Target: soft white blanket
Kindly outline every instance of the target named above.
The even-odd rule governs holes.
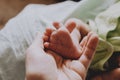
[[[32,42],[37,32],[39,32],[43,33],[46,27],[48,26],[52,27],[52,22],[55,21],[65,22],[68,18],[76,18],[81,19],[85,22],[90,21],[90,28],[94,31],[99,34],[99,31],[97,31],[99,28],[92,25],[97,25],[99,20],[97,18],[95,21],[97,22],[94,22],[94,20],[96,16],[97,15],[101,12],[105,10],[110,6],[114,4],[117,0],[83,0],[83,1],[76,3],[71,1],[67,1],[62,3],[49,5],[41,5],[33,4],[29,5],[17,16],[12,19],[6,24],[5,28],[0,31],[0,80],[24,80],[25,74],[25,52],[26,50]],[[111,44],[103,40],[106,40],[101,37],[101,40],[104,43],[99,43],[101,44],[105,43],[106,44],[105,48],[107,49],[111,49],[110,53],[114,50],[110,47]],[[100,69],[104,69],[102,67],[104,63],[100,66],[99,70]],[[97,63],[95,62],[92,64],[94,65]],[[94,69],[97,66],[93,66]],[[101,34],[99,35],[101,36]],[[111,39],[110,37],[109,39]],[[100,50],[99,48],[98,50]],[[99,65],[98,63],[97,65]],[[114,41],[113,42],[114,44]]]

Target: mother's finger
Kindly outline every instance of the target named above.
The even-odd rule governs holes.
[[[82,55],[79,60],[85,67],[86,68],[88,68],[90,63],[91,63],[93,57],[96,50],[97,45],[99,40],[98,41],[98,37],[97,34],[93,33],[90,32],[88,35],[88,39],[86,44],[83,50]]]

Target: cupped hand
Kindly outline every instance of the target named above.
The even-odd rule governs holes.
[[[45,37],[45,42],[44,44],[45,48],[46,48],[55,52],[60,55],[64,58],[71,59],[78,59],[80,57],[84,50],[84,46],[86,45],[85,42],[85,40],[82,40],[83,36],[85,37],[90,31],[86,28],[87,25],[81,21],[77,19],[72,19],[68,20],[65,24],[65,25],[62,24],[58,22],[54,22],[53,25],[57,30],[55,30],[51,28],[47,28],[44,34],[45,35],[44,39]],[[95,44],[97,44],[96,42]]]
[[[43,40],[43,36],[40,35],[42,34],[38,34],[36,38],[32,44],[28,49],[26,52],[26,79],[29,80],[85,80],[85,75],[86,77],[87,70],[92,59],[98,42],[98,38],[96,34],[92,33],[89,33],[83,40],[84,43],[80,43],[81,46],[83,46],[83,51],[81,55],[78,60],[65,59],[60,56],[56,53],[49,50],[44,50],[44,46],[43,45],[44,41]]]

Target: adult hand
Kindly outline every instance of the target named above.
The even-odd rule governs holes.
[[[36,38],[32,44],[28,49],[26,53],[26,79],[29,80],[85,80],[85,75],[86,77],[87,70],[92,59],[98,42],[98,36],[93,33],[88,33],[88,34],[79,45],[83,46],[83,52],[79,59],[75,60],[65,59],[60,56],[56,53],[49,50],[44,51],[43,40],[43,36],[40,35],[42,34],[38,34]]]
[[[61,57],[55,53],[51,51],[44,51],[43,42],[42,36],[40,36],[40,33],[36,38],[32,45],[30,47],[27,51],[26,56],[26,76],[27,80],[84,80],[87,72],[87,70],[94,54],[96,45],[97,44],[93,45],[93,44],[96,40],[97,42],[96,36],[93,34],[89,35],[89,39],[87,41],[86,45],[84,49],[85,49],[83,53],[79,59],[77,60],[70,60],[68,59],[66,60]]]

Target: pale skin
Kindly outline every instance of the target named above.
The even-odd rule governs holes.
[[[40,35],[42,34],[38,34],[31,46],[28,49],[26,53],[26,80],[85,80],[86,74],[89,66],[94,55],[96,47],[97,47],[98,40],[98,36],[95,34],[91,32],[90,33],[86,32],[83,32],[87,30],[84,30],[81,35],[83,39],[82,40],[79,44],[81,47],[78,48],[76,47],[77,45],[71,41],[72,39],[72,37],[70,36],[66,38],[68,38],[68,42],[71,42],[71,44],[76,45],[72,48],[75,49],[77,49],[76,48],[81,50],[81,52],[77,58],[75,59],[67,59],[59,55],[57,55],[61,53],[61,51],[58,53],[51,50],[44,50],[44,41],[43,36]],[[68,27],[67,30],[69,31],[65,31],[64,35],[67,36],[71,33],[68,32],[74,31],[72,30],[70,31]],[[69,21],[64,25],[69,25]],[[58,29],[57,32],[58,33],[62,30]],[[81,29],[79,28],[78,28],[79,31]],[[58,35],[60,34],[56,34],[54,35]],[[58,49],[59,50],[63,48]],[[80,27],[80,25],[78,26]],[[86,34],[87,33],[89,34]],[[85,36],[87,37],[84,37]]]
[[[61,26],[61,28],[59,24],[59,29],[55,30],[50,28],[47,28],[44,34],[44,38],[45,42],[44,44],[45,48],[49,49],[57,53],[64,58],[73,59],[78,59],[82,52],[81,48],[82,49],[81,47],[80,49],[81,45],[79,44],[80,38],[81,36],[79,32],[75,27],[76,26],[75,23],[71,23],[70,25],[66,27],[65,26]],[[53,23],[56,24],[58,23]],[[71,37],[72,36],[74,37]]]
[[[82,38],[82,36],[83,36],[87,34],[90,31],[85,27],[88,25],[83,24],[83,22],[79,20],[75,19],[70,19],[72,20],[67,21],[65,25],[67,26],[60,25],[59,23],[55,22],[54,21],[54,26],[59,30],[54,31],[56,30],[49,28],[47,28],[45,33],[45,37],[44,37],[46,42],[44,44],[45,48],[51,49],[53,51],[57,53],[63,57],[65,58],[74,59],[78,59],[82,53],[82,48],[85,40],[82,41],[80,45],[79,43]],[[81,31],[85,31],[83,32]],[[80,34],[82,33],[82,35]]]

